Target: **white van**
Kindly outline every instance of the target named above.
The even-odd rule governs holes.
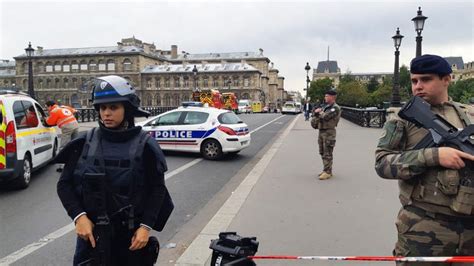
[[[244,100],[239,100],[238,105],[238,112],[241,113],[251,113],[252,111],[252,102],[250,100],[242,99]]]
[[[46,116],[41,106],[36,101],[26,94],[20,92],[0,90],[0,183],[13,182],[13,185],[18,188],[25,188],[29,185],[33,171],[47,164],[51,159],[55,157],[59,146],[57,132],[56,128],[46,125]]]
[[[283,114],[297,114],[301,112],[301,103],[299,103],[299,104],[293,101],[287,101],[283,106],[281,112]]]

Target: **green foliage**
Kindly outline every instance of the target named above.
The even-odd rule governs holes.
[[[373,93],[377,88],[379,84],[375,77],[372,77],[369,81],[369,83],[367,85],[367,92],[369,93]]]
[[[350,83],[351,82],[355,81],[355,77],[351,75],[351,72],[347,72],[347,73],[341,76],[340,80],[340,84]]]
[[[384,101],[385,102],[389,102],[391,100],[392,92],[392,86],[388,84],[382,84],[371,94],[370,95],[370,99],[369,101],[371,106],[382,106]]]
[[[469,103],[470,98],[474,96],[474,79],[472,78],[470,79],[458,81],[455,83],[450,84],[448,90],[450,97],[452,97],[454,101],[457,101],[463,103]]]
[[[408,70],[407,66],[403,65],[400,68],[399,78],[400,90],[400,94],[403,95],[407,95],[411,96],[412,95],[411,88],[411,80],[410,73]]]
[[[324,95],[326,91],[332,88],[333,88],[333,83],[332,79],[328,78],[323,78],[325,79],[319,79],[315,81],[312,81],[310,85],[308,96],[311,97],[311,102],[322,102],[324,99]]]
[[[337,90],[338,92],[337,100],[339,104],[346,106],[353,106],[351,107],[360,106],[367,106],[369,99],[369,95],[364,86],[360,82],[356,81],[352,81],[350,82],[345,82],[340,84]]]

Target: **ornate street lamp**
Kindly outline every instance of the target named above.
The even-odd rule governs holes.
[[[421,56],[422,54],[422,40],[421,31],[422,33],[424,27],[424,23],[427,18],[427,17],[422,15],[422,11],[420,6],[417,12],[417,16],[411,19],[414,23],[415,29],[417,33],[416,42],[416,57]]]
[[[195,64],[193,69],[192,69],[194,80],[194,91],[198,91],[199,89],[197,85],[197,76],[198,70]]]
[[[399,53],[400,55],[399,49],[402,39],[404,36],[400,34],[399,28],[397,28],[396,34],[391,38],[394,40],[395,52],[395,60],[394,71],[393,86],[392,93],[391,106],[394,107],[399,107],[401,106],[400,102],[400,98],[399,89],[400,88],[399,81]]]
[[[25,50],[28,60],[28,94],[34,99],[36,99],[35,96],[33,81],[33,74],[32,61],[31,59],[34,53],[34,51],[35,49],[31,47],[31,42],[29,42],[29,44],[27,48],[25,48]]]
[[[307,72],[306,84],[306,88],[305,92],[306,91],[305,99],[307,102],[308,96],[308,92],[310,80],[309,76],[309,72],[311,68],[308,62],[307,63],[305,67],[306,72]]]

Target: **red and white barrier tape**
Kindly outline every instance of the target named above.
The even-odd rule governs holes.
[[[335,260],[358,261],[385,261],[408,262],[470,262],[474,262],[474,256],[463,256],[441,257],[406,257],[384,256],[249,256],[248,259],[259,260],[325,260],[329,261]]]

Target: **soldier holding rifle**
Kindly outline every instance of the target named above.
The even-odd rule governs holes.
[[[376,150],[376,160],[375,167],[379,176],[386,179],[398,179],[400,192],[399,196],[402,206],[396,221],[396,225],[398,232],[398,240],[395,246],[394,255],[399,256],[465,256],[474,254],[474,189],[462,180],[474,178],[474,174],[471,169],[467,169],[466,165],[470,165],[474,159],[473,155],[462,151],[457,148],[440,145],[428,146],[419,145],[430,132],[422,127],[418,127],[409,121],[396,117],[386,122]],[[450,83],[452,70],[448,62],[440,56],[432,55],[423,55],[412,60],[410,66],[412,90],[413,95],[421,98],[429,104],[431,112],[452,125],[451,130],[461,130],[471,124],[468,107],[459,103],[452,101],[448,95],[448,87]],[[413,262],[400,262],[396,265],[453,265],[449,263],[429,262],[417,263]]]

